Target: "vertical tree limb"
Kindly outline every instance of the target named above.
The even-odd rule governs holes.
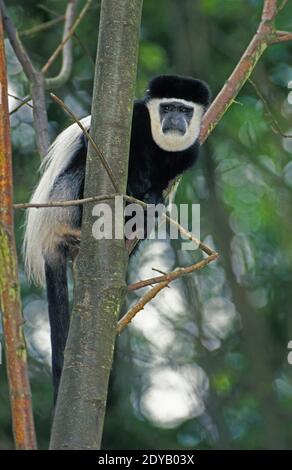
[[[43,157],[47,154],[49,147],[50,142],[49,138],[48,127],[48,119],[46,103],[45,84],[45,79],[41,71],[35,71],[34,78],[30,85],[33,105],[33,111],[34,125],[36,133],[36,138],[37,146],[40,156]]]
[[[83,209],[81,248],[77,261],[77,271],[75,277],[75,299],[66,349],[64,365],[56,408],[51,440],[51,449],[95,449],[100,447],[102,435],[109,376],[112,364],[118,316],[126,291],[125,279],[126,263],[125,243],[123,239],[97,240],[92,236],[92,203],[88,203]],[[142,0],[103,0],[101,6],[100,25],[93,97],[91,135],[106,159],[123,194],[126,190],[130,133],[137,63],[138,43],[142,4]],[[112,185],[90,144],[86,166],[85,197],[112,192]]]
[[[46,155],[49,146],[48,123],[45,101],[45,84],[43,74],[36,69],[32,63],[19,37],[16,29],[8,13],[3,0],[0,0],[0,7],[3,17],[4,26],[10,42],[19,61],[23,68],[23,70],[29,81],[31,86],[31,93],[34,106],[33,113],[36,132],[37,147],[39,152],[42,157]]]
[[[10,135],[6,67],[2,16],[0,10],[0,299],[4,337],[12,416],[12,420],[15,445],[16,449],[36,449],[36,442],[33,419],[30,388],[28,376],[26,347],[22,328],[23,320],[18,279],[16,250],[14,234],[13,208],[13,191]]]

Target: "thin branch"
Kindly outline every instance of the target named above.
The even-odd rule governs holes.
[[[270,41],[269,44],[273,45],[278,44],[285,42],[292,41],[292,34],[291,32],[283,31],[276,31],[276,32],[273,37]]]
[[[120,193],[119,192],[118,186],[113,175],[112,171],[104,157],[101,151],[98,147],[89,133],[81,123],[80,121],[65,103],[58,97],[54,94],[50,93],[51,97],[60,105],[71,118],[80,128],[85,136],[87,137],[100,160],[111,181],[116,193]]]
[[[286,5],[288,0],[282,0],[281,4],[278,6],[277,10],[278,14]]]
[[[277,0],[264,0],[263,9],[261,20],[264,22],[273,22],[276,16],[278,11],[277,8]]]
[[[40,3],[36,5],[38,6],[37,7],[47,13],[55,17],[58,17],[59,15],[56,11],[48,7],[47,6]]]
[[[157,268],[152,267],[152,270],[159,273],[163,275],[166,275],[167,273]]]
[[[69,30],[67,34],[51,56],[47,62],[42,69],[43,74],[44,73],[45,75],[52,64],[64,47],[67,41],[69,41],[81,21],[86,13],[92,2],[92,0],[87,0],[86,4],[85,5],[76,19],[72,26]]]
[[[212,252],[214,253],[201,261],[197,263],[187,267],[179,268],[169,273],[164,274],[160,276],[156,276],[148,279],[139,281],[135,283],[128,285],[127,290],[132,291],[137,290],[151,285],[166,281],[170,282],[178,278],[186,275],[205,266],[219,257],[219,254],[216,252]]]
[[[25,99],[23,99],[10,93],[8,93],[8,96],[20,102],[21,102],[22,105],[26,105],[32,109],[33,109],[33,106],[29,103],[30,99],[31,98]],[[13,114],[11,113],[15,110],[13,110],[10,114]]]
[[[90,197],[86,198],[78,199],[63,201],[52,201],[45,203],[18,203],[13,205],[14,209],[20,209],[39,208],[62,207],[74,206],[83,205],[83,204],[97,201],[101,201],[113,199],[117,196],[122,196],[127,202],[141,205],[143,208],[147,209],[147,203],[136,198],[135,197],[121,194],[114,194],[110,195],[103,195]],[[185,231],[187,235],[190,233]],[[197,242],[197,238],[193,240]]]
[[[92,202],[99,202],[107,200],[113,199],[118,195],[99,195],[101,196],[96,196],[80,199],[64,201],[51,201],[47,203],[22,203],[14,204],[14,209],[44,208],[59,207],[63,207],[76,206],[81,205]],[[218,255],[215,251],[202,242],[190,232],[187,230],[174,219],[165,214],[162,214],[168,222],[174,225],[179,229],[180,233],[190,240],[197,244],[199,249],[206,253],[208,256],[215,259]],[[147,203],[131,196],[125,195],[120,194],[127,202],[141,205],[145,209],[147,209]],[[157,278],[152,278],[148,282],[147,280],[145,286],[144,284],[139,287],[130,288],[131,291],[137,288],[144,287],[151,284],[153,280],[158,279],[157,283],[163,279]],[[164,275],[169,276],[169,273]],[[140,281],[143,283],[144,281]]]
[[[114,195],[100,195],[102,196],[97,196],[81,199],[72,200],[64,201],[52,201],[48,203],[24,203],[14,204],[14,209],[46,208],[58,207],[62,207],[67,208],[65,207],[84,205],[82,204],[93,202],[99,202],[112,199],[116,196]]]
[[[271,128],[273,132],[280,135],[285,138],[292,138],[292,134],[286,134],[282,131],[278,122],[274,116],[267,101],[261,92],[257,85],[253,80],[249,79],[249,81],[255,90],[259,98],[262,102],[265,108],[266,112],[271,121]]]
[[[57,207],[63,207],[83,205],[83,204],[93,202],[100,202],[106,200],[114,199],[118,195],[116,194],[114,195],[107,195],[95,196],[87,198],[73,200],[63,201],[51,201],[47,203],[22,203],[14,204],[14,209],[44,208]],[[163,213],[162,215],[168,222],[172,224],[178,228],[181,234],[191,241],[198,245],[199,250],[200,249],[208,255],[212,256],[217,253],[202,242],[190,232],[177,222],[177,221],[166,214]],[[131,196],[119,194],[128,202],[141,205],[146,210],[148,206],[147,203],[136,198]]]
[[[77,206],[92,202],[98,202],[106,200],[114,199],[119,194],[114,194],[112,195],[103,195],[90,197],[86,198],[78,199],[63,201],[52,201],[45,203],[22,203],[14,204],[14,209],[46,208],[57,207],[62,207]],[[125,195],[120,194],[125,200],[130,203],[134,203],[138,204],[147,209],[147,203],[131,196]]]
[[[20,99],[21,101],[22,102],[9,113],[11,115],[13,115],[15,113],[25,105],[28,105],[32,107],[33,109],[33,106],[29,104],[28,104],[31,100],[31,96],[28,95],[26,98]]]
[[[95,62],[90,53],[88,49],[79,36],[76,31],[73,34],[73,36],[77,41],[84,51],[86,56],[88,57],[93,65],[94,67],[95,63]],[[50,9],[43,5],[40,4],[37,6],[46,12],[56,17],[58,17],[58,13],[53,10]],[[65,18],[65,17],[66,16],[62,17]]]
[[[176,279],[185,275],[201,269],[214,260],[218,257],[218,253],[214,253],[214,254],[205,259],[190,266],[184,268],[180,268],[168,274],[163,276],[159,276],[143,281],[128,286],[128,290],[135,290],[156,283],[158,284],[152,288],[145,293],[134,306],[130,308],[128,312],[119,320],[117,328],[117,333],[120,334],[123,330],[144,307],[148,303],[162,290],[167,287],[168,287],[169,283]]]
[[[151,289],[147,291],[145,295],[141,297],[139,301],[119,320],[117,327],[117,334],[120,334],[123,330],[132,320],[136,316],[138,312],[144,309],[145,305],[151,301],[160,291],[167,287],[170,281],[165,281],[158,284]]]
[[[22,203],[14,204],[14,209],[44,208],[59,207],[65,207],[82,205],[87,203],[94,202],[98,202],[106,200],[114,199],[118,194],[108,195],[94,196],[86,198],[70,200],[66,201],[52,201],[45,203]],[[198,245],[198,248],[205,252],[207,255],[212,255],[216,252],[210,248],[199,240],[190,232],[178,223],[177,221],[166,214],[163,213],[162,216],[170,223],[176,226],[180,230],[181,234],[191,241]],[[145,210],[149,206],[143,201],[131,196],[119,194],[128,202],[141,205]]]
[[[30,36],[47,30],[59,23],[65,19],[65,15],[63,15],[43,23],[35,26],[26,30],[19,32],[19,36]]]
[[[90,61],[93,67],[95,66],[95,62],[93,58],[90,53],[89,49],[88,48],[84,43],[76,32],[73,35],[73,36],[79,44],[80,46],[83,50],[85,54],[85,55]]]
[[[263,7],[261,21],[257,31],[229,78],[207,111],[203,119],[200,135],[200,142],[203,143],[214,129],[222,117],[233,102],[242,87],[248,79],[263,53],[275,36],[274,27],[274,20],[277,13],[276,0],[265,0]]]
[[[175,226],[180,230],[181,234],[191,241],[192,241],[199,246],[197,247],[206,253],[206,254],[210,256],[216,253],[215,252],[215,251],[210,248],[199,240],[190,232],[182,226],[174,219],[165,214],[162,214],[168,222]]]
[[[66,8],[64,28],[62,42],[62,65],[59,74],[54,77],[46,79],[46,87],[51,89],[63,86],[63,84],[67,82],[71,74],[73,62],[72,41],[72,36],[71,29],[73,24],[77,6],[78,0],[70,0]],[[45,73],[44,68],[41,72]]]

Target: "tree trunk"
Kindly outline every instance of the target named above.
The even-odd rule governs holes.
[[[13,192],[10,133],[8,103],[6,65],[2,16],[0,10],[0,308],[2,312],[2,317],[9,388],[14,439],[16,449],[28,450],[36,448],[36,442],[32,410],[30,386],[28,376],[26,347],[23,332],[23,320],[19,289],[17,259],[14,234],[13,205]]]
[[[92,214],[93,204],[84,205],[80,255],[78,256],[75,280],[75,298],[65,356],[65,360],[53,426],[51,441],[51,449],[98,449],[101,443],[109,377],[112,365],[118,315],[125,295],[125,275],[127,258],[123,239],[117,240],[96,240],[92,234],[93,219]],[[101,12],[93,97],[91,134],[108,163],[121,193],[125,193],[126,189],[131,122],[136,73],[139,31],[142,6],[142,0],[102,0]],[[96,195],[113,193],[113,185],[91,145],[89,145],[86,170],[85,197]]]

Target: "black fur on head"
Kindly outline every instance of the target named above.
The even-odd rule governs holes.
[[[196,103],[206,107],[210,104],[211,98],[211,93],[208,85],[204,82],[198,79],[194,79],[190,77],[186,77],[175,75],[160,75],[153,78],[149,83],[146,93],[146,100],[153,98],[173,98],[182,99]]]

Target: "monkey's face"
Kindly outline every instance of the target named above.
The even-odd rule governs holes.
[[[195,109],[191,106],[184,104],[179,101],[172,101],[170,102],[161,103],[159,107],[160,120],[163,134],[176,134],[184,136],[190,123]]]
[[[161,98],[159,99],[150,99],[147,104],[150,117],[151,129],[153,139],[158,146],[164,150],[169,151],[181,151],[185,150],[194,144],[199,135],[200,126],[204,110],[203,106],[195,103],[180,99],[172,98]]]

